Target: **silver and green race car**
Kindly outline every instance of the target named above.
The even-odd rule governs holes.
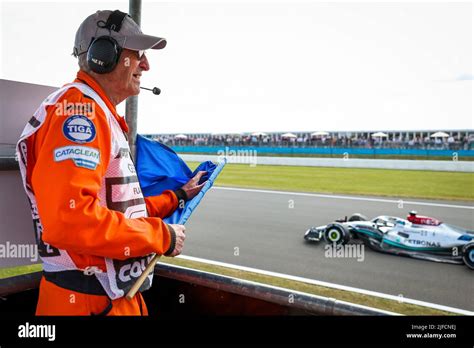
[[[420,216],[413,210],[406,219],[390,216],[379,216],[369,220],[361,214],[354,214],[348,218],[340,219],[327,225],[316,227],[312,227],[305,232],[304,239],[309,242],[317,242],[324,240],[328,243],[339,245],[343,245],[353,240],[359,240],[372,249],[377,251],[434,261],[460,264],[465,263],[470,269],[474,269],[474,232],[444,223],[431,217]]]

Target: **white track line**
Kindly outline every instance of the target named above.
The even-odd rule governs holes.
[[[406,303],[440,310],[465,315],[474,316],[474,312],[447,306],[411,299],[368,290],[321,281],[295,276],[294,276],[268,271],[242,266],[204,259],[185,255],[181,255],[176,258],[192,261],[200,262],[223,267],[270,276],[277,277],[300,282],[341,290],[354,292],[362,294],[386,299],[396,301],[400,303]]]
[[[425,206],[432,206],[449,208],[464,209],[474,210],[474,206],[456,205],[437,203],[407,201],[403,199],[395,200],[386,199],[370,198],[361,197],[345,196],[335,195],[319,194],[296,192],[280,191],[270,190],[250,189],[230,187],[214,186],[213,189],[235,191],[260,193],[275,194],[297,196],[302,196],[324,198],[351,200],[378,202],[399,204],[401,202],[404,204],[420,205]]]

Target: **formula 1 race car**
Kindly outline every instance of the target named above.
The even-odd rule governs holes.
[[[316,227],[312,227],[305,232],[304,239],[309,242],[318,242],[323,239],[328,243],[339,245],[343,245],[352,240],[359,240],[372,249],[377,251],[434,261],[460,264],[465,263],[470,269],[474,269],[474,231],[470,231],[454,226],[443,223],[436,219],[417,215],[416,211],[411,211],[406,219],[390,216],[379,216],[369,220],[361,214],[354,214],[348,218],[340,219],[327,225]]]

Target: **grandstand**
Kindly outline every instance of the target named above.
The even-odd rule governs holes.
[[[339,131],[327,132],[323,131],[315,132],[268,132],[216,134],[211,133],[187,134],[147,134],[146,137],[159,141],[170,146],[230,146],[277,147],[342,148],[376,148],[399,149],[450,150],[474,150],[474,129],[468,129],[445,131],[435,130],[395,131],[365,131],[345,132]]]

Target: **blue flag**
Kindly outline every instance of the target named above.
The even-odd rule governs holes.
[[[137,173],[144,197],[160,195],[163,191],[168,189],[173,191],[181,187],[185,184],[200,171],[206,171],[207,173],[201,177],[200,184],[207,180],[207,182],[199,193],[191,200],[187,202],[183,208],[178,207],[172,215],[164,219],[165,222],[171,224],[185,224],[188,219],[206,193],[212,186],[215,180],[225,165],[226,160],[216,165],[210,161],[202,162],[193,173],[185,162],[170,148],[156,141],[150,140],[137,134],[136,145],[137,160],[136,158]]]

